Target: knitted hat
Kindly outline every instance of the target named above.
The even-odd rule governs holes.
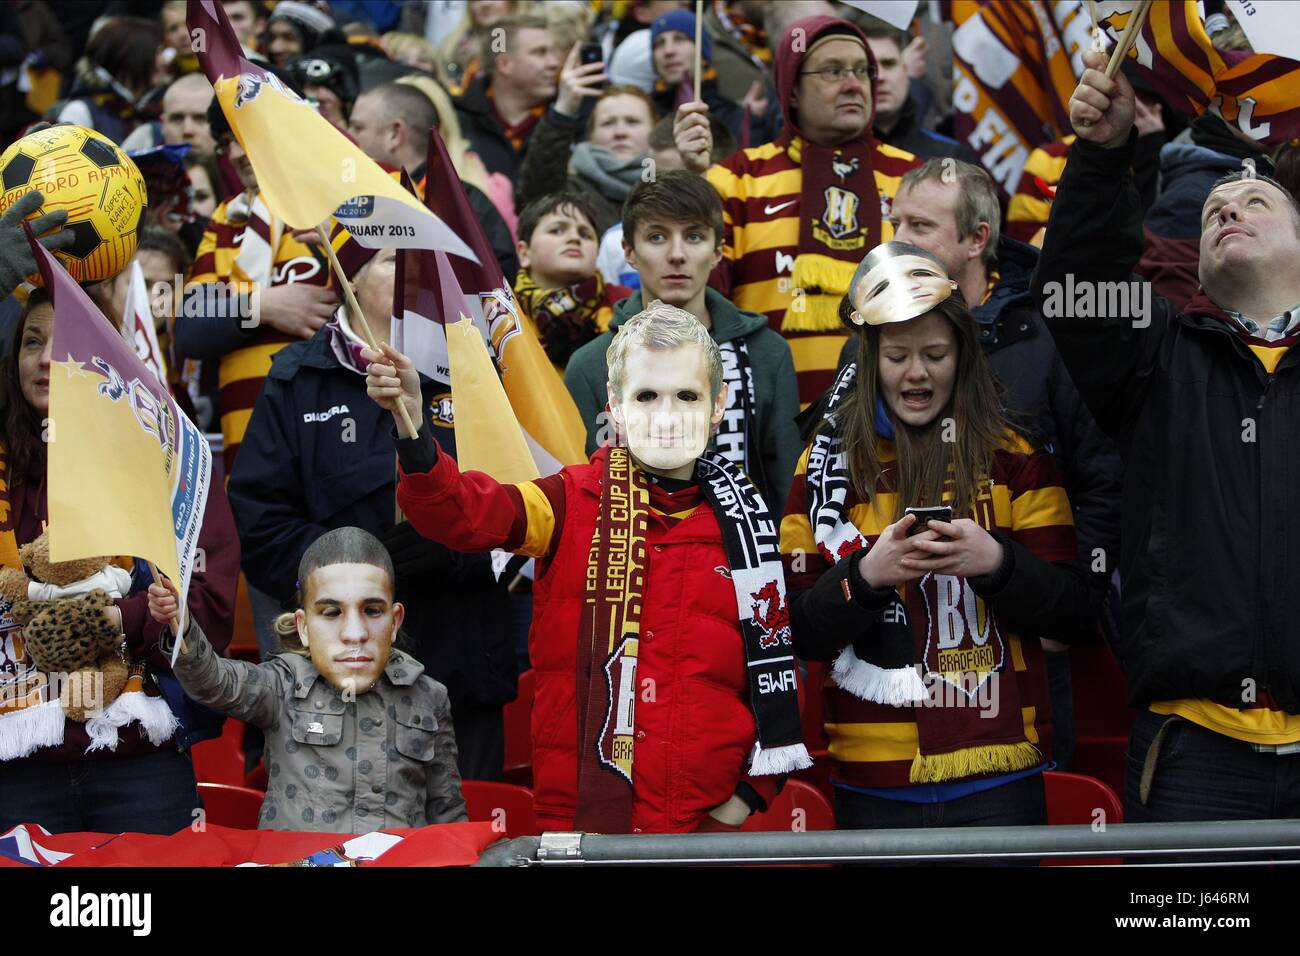
[[[307,3],[296,0],[282,0],[276,5],[269,18],[268,23],[280,20],[287,22],[295,29],[301,41],[303,53],[310,50],[320,42],[323,34],[336,28],[335,21],[326,13]]]
[[[661,34],[668,32],[682,32],[694,42],[695,34],[695,17],[692,11],[680,8],[671,11],[661,16],[654,21],[651,27],[651,47]],[[711,64],[712,56],[712,44],[706,29],[702,33],[702,62]]]

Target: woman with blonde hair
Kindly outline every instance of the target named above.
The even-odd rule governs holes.
[[[460,96],[479,70],[479,53],[483,39],[491,27],[506,17],[533,12],[534,4],[528,0],[470,0],[466,3],[462,20],[438,48],[436,60],[437,77],[453,96]]]
[[[384,34],[380,39],[380,44],[387,56],[394,61],[423,71],[432,75],[436,69],[438,53],[435,47],[424,38],[415,34],[392,31]]]

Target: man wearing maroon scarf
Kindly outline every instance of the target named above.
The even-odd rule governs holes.
[[[710,168],[711,137],[706,106],[699,102],[682,105],[676,117],[676,143],[688,170],[705,174],[723,198],[725,226],[724,257],[710,283],[743,310],[765,313],[771,326],[790,340],[803,406],[811,402],[833,383],[839,349],[847,337],[837,311],[856,267],[868,251],[893,237],[888,211],[902,175],[919,163],[913,154],[876,141],[872,136],[873,94],[877,66],[863,33],[851,22],[831,16],[811,16],[792,22],[775,48],[775,85],[784,113],[784,129],[774,142],[740,151]]]

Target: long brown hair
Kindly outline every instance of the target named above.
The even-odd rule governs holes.
[[[995,450],[1005,443],[1010,425],[1003,411],[1000,391],[979,344],[977,323],[958,289],[928,314],[940,314],[954,329],[958,361],[952,394],[946,406],[928,425],[918,428],[902,423],[884,406],[894,428],[897,503],[894,519],[901,517],[906,507],[939,505],[951,472],[952,504],[954,517],[971,516],[981,483],[989,477]],[[851,484],[862,501],[872,500],[882,468],[875,418],[879,393],[880,326],[853,326],[857,337],[857,381],[854,389],[843,401],[835,417],[847,459]],[[946,419],[952,419],[951,440],[945,440]]]
[[[46,475],[46,448],[42,436],[42,416],[29,403],[22,393],[19,366],[19,356],[28,318],[35,308],[42,305],[49,306],[50,300],[46,290],[38,288],[32,292],[23,308],[11,339],[9,355],[0,368],[0,437],[7,459],[7,476],[11,486],[16,481],[38,485]]]

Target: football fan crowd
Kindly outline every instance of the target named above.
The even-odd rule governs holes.
[[[804,0],[469,1],[24,0],[0,5],[0,143],[93,129],[138,165],[148,197],[131,261],[81,287],[129,339],[133,274],[143,275],[167,386],[217,452],[176,656],[177,587],[129,556],[73,571],[48,559],[47,456],[54,312],[22,220],[76,277],[92,234],[55,206],[52,180],[25,182],[21,162],[0,165],[8,208],[0,218],[0,632],[0,830],[176,833],[201,805],[191,750],[241,720],[265,829],[351,833],[467,820],[462,780],[502,780],[506,762],[504,708],[526,693],[537,829],[622,833],[736,830],[769,810],[790,778],[816,782],[843,829],[1045,824],[1049,772],[1104,773],[1076,751],[1075,713],[1103,713],[1129,730],[1112,763],[1126,822],[1288,818],[1300,812],[1300,599],[1288,538],[1300,465],[1300,373],[1289,349],[1300,334],[1300,160],[1212,110],[1187,114],[1131,59],[1112,76],[1080,2],[1065,102],[1013,169],[959,94],[953,3],[923,0],[904,29],[851,4]],[[333,265],[319,234],[278,220],[203,64],[191,26],[203,10],[228,22],[246,56],[419,196],[456,194],[512,290],[521,335],[534,336],[569,395],[551,412],[580,415],[587,459],[517,483],[458,466],[456,418],[465,397],[391,344],[403,250],[362,248],[335,223]],[[1210,0],[1198,29],[1233,63],[1251,50],[1231,11]],[[113,706],[74,707],[58,687],[77,669],[94,674]],[[1046,3],[1012,0],[981,27],[996,41],[1007,19]],[[439,135],[459,183],[432,159],[429,130]],[[315,161],[301,142],[274,142],[297,165]]]

